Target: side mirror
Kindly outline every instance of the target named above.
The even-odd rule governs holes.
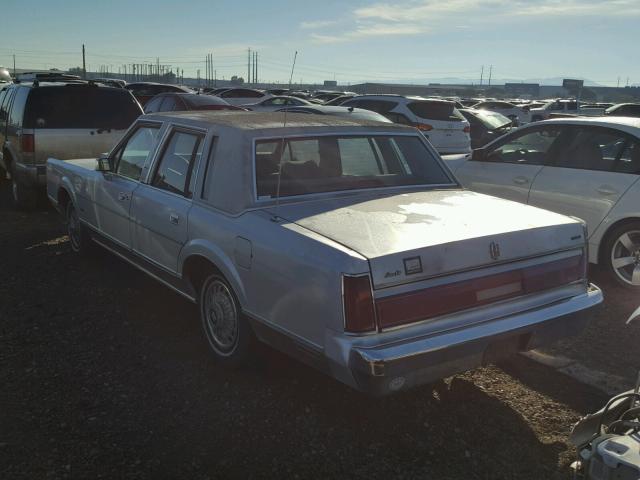
[[[477,148],[472,151],[471,161],[485,161],[487,156],[487,153],[485,148]]]
[[[109,157],[105,154],[98,157],[96,170],[105,173],[107,173],[112,171],[111,163]]]

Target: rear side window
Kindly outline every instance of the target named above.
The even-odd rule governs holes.
[[[32,89],[25,112],[25,128],[56,129],[69,129],[73,128],[84,129],[113,129],[122,130],[128,128],[142,112],[139,106],[129,92],[122,89],[103,88],[73,85],[60,87],[40,87]]]
[[[12,103],[10,107],[9,116],[9,126],[18,127],[22,126],[25,128],[30,128],[25,125],[22,125],[23,120],[23,113],[25,113],[25,105],[27,102],[27,98],[30,98],[29,93],[29,89],[25,88],[19,88],[16,92]]]
[[[453,103],[439,102],[419,101],[409,103],[407,106],[412,113],[421,118],[430,120],[443,121],[461,121],[465,119],[456,108]]]
[[[202,151],[202,138],[198,135],[178,131],[173,133],[162,156],[157,170],[153,178],[152,185],[164,190],[181,195],[191,197],[194,183],[190,181],[195,165],[199,162]]]

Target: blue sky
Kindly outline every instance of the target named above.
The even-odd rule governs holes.
[[[92,71],[100,65],[112,65],[115,72],[125,64],[156,60],[184,69],[185,76],[194,76],[198,68],[204,70],[205,53],[212,52],[218,76],[228,78],[234,74],[246,76],[247,48],[259,51],[259,76],[262,81],[287,81],[294,51],[299,51],[294,81],[312,82],[335,78],[341,83],[357,83],[363,81],[422,81],[450,77],[479,80],[481,65],[493,65],[493,78],[523,80],[533,78],[566,77],[587,78],[605,85],[611,85],[640,82],[640,56],[637,50],[640,39],[640,0],[373,0],[305,2],[277,0],[211,1],[81,1],[2,0],[0,7],[3,23],[0,47],[0,65],[11,66],[14,52],[18,68],[67,68],[81,64],[81,44],[86,44],[88,66]]]

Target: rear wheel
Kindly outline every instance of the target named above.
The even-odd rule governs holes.
[[[603,259],[609,274],[617,283],[626,288],[638,291],[640,291],[640,221],[634,221],[620,226],[614,229],[608,236],[604,246]]]
[[[217,274],[211,274],[204,281],[200,290],[199,301],[201,324],[210,349],[217,361],[231,367],[237,367],[245,364],[249,357],[253,335],[249,324],[246,318],[242,313],[238,302],[231,288],[225,279]]]
[[[21,179],[19,179],[15,173],[15,168],[11,168],[10,172],[11,182],[11,196],[13,204],[17,209],[26,210],[31,210],[35,208],[37,203],[37,194],[34,188],[26,185]]]

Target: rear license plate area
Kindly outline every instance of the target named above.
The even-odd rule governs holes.
[[[489,344],[485,350],[483,356],[483,365],[494,364],[519,352],[526,350],[531,338],[531,333],[527,333],[499,339]]]

